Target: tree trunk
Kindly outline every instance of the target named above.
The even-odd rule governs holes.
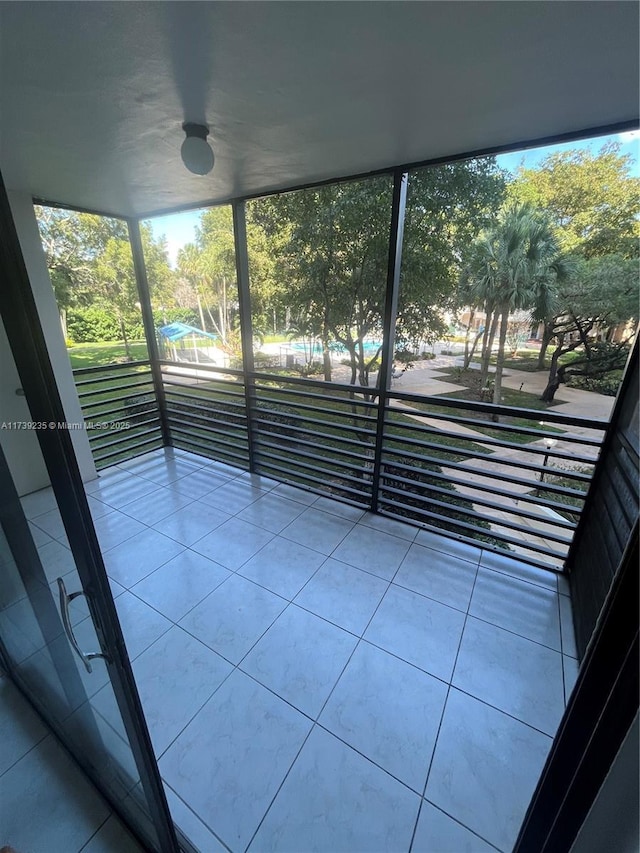
[[[324,336],[322,341],[323,353],[323,362],[324,382],[332,382],[332,368],[331,353],[329,347],[329,342]]]
[[[470,313],[469,320],[465,336],[465,347],[464,354],[463,369],[468,369],[471,358],[471,354],[469,344],[470,335],[473,321],[475,317],[475,309],[472,309]],[[477,342],[477,336],[476,339]]]
[[[219,327],[222,331],[223,342],[226,343],[228,335],[228,331],[223,306],[219,304],[218,309],[218,323]]]
[[[323,361],[324,381],[328,382],[332,382],[332,369],[331,352],[329,347],[330,339],[330,329],[328,319],[328,311],[325,309],[323,320],[321,322],[321,336],[323,352]]]
[[[130,362],[132,357],[126,331],[124,319],[121,314],[119,317],[119,322],[122,340],[123,340],[127,357]]]
[[[355,385],[357,376],[357,359],[356,355],[355,346],[351,341],[346,346],[347,351],[349,352],[350,360],[350,367],[351,371],[350,384]]]
[[[465,365],[465,369],[468,369],[470,363],[475,353],[479,339],[483,333],[482,332],[478,332],[475,337],[470,351],[468,360]]]
[[[206,332],[206,327],[205,323],[203,310],[200,295],[198,289],[196,285],[196,292],[197,306],[199,314],[201,325],[201,330]]]
[[[357,348],[358,352],[358,376],[359,382],[362,387],[369,387],[369,373],[365,358],[364,347],[364,343],[362,339],[359,339]]]
[[[227,289],[226,276],[223,275],[223,290],[222,309],[222,313],[221,324],[224,329],[225,340],[227,338],[231,330],[230,325],[228,318],[227,295]]]
[[[500,314],[497,309],[493,314],[487,340],[483,354],[481,374],[481,384],[484,388],[488,380],[490,359]]]
[[[500,313],[501,318],[498,350],[494,383],[493,400],[494,405],[501,405],[501,391],[506,339],[508,327],[509,310],[507,306]],[[495,422],[499,422],[499,415],[493,414],[491,419]]]
[[[565,366],[559,367],[558,362],[561,352],[561,345],[559,345],[552,355],[551,360],[550,371],[546,387],[543,392],[540,399],[546,402],[553,402],[555,394],[564,378]]]
[[[538,358],[537,369],[541,370],[545,369],[546,352],[553,336],[553,323],[544,322],[544,326],[541,347]]]

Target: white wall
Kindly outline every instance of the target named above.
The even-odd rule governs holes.
[[[72,423],[81,423],[83,419],[63,336],[56,303],[47,268],[31,198],[28,194],[9,192],[8,197],[49,354],[56,378],[65,413],[65,421]],[[47,486],[49,481],[35,433],[25,430],[2,429],[0,439],[19,494],[25,494]],[[0,323],[0,421],[31,421],[25,398],[16,394],[20,382],[3,325]],[[82,430],[71,430],[71,437],[84,482],[97,477],[86,432]]]

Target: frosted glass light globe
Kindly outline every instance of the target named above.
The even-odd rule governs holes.
[[[214,163],[214,155],[213,151],[205,139],[195,136],[187,136],[181,147],[181,156],[184,163],[188,170],[194,174],[203,176],[207,174],[212,170]]]

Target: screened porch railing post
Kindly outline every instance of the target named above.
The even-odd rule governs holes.
[[[378,511],[379,486],[387,399],[392,374],[395,330],[399,292],[401,262],[408,182],[408,173],[396,169],[394,176],[387,276],[383,325],[383,342],[381,356],[381,364],[378,377],[378,405],[371,505],[372,511]]]
[[[127,219],[128,230],[133,259],[135,278],[140,302],[148,354],[159,416],[163,445],[171,446],[172,442],[166,406],[166,402],[154,322],[139,223],[138,219]]]
[[[253,337],[247,240],[246,223],[246,209],[244,201],[236,201],[232,205],[235,253],[239,307],[245,397],[249,470],[255,472],[255,457],[253,419],[254,399],[254,380]]]

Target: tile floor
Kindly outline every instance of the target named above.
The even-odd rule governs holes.
[[[39,853],[142,853],[142,849],[114,815],[97,791],[91,786],[8,679],[0,675],[0,825],[0,845],[9,844],[17,851]]]
[[[203,851],[321,851],[334,853],[510,851],[578,671],[569,598],[554,575],[399,522],[180,451],[163,450],[110,469],[86,488],[162,775],[177,822]],[[70,562],[65,535],[51,497],[41,492],[22,499],[50,581]],[[118,730],[110,691],[98,680],[92,688],[92,704]],[[79,631],[88,621],[86,606],[72,602]]]

